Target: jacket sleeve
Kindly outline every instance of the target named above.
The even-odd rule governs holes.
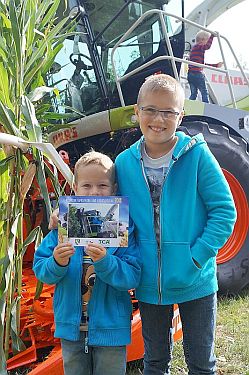
[[[121,291],[126,291],[135,288],[139,285],[141,273],[141,263],[139,247],[136,243],[134,235],[134,225],[130,223],[129,231],[128,248],[118,248],[115,254],[108,254],[100,260],[94,263],[95,272],[100,279],[104,282]]]
[[[206,50],[210,49],[211,46],[214,38],[214,36],[212,33],[207,42],[207,43],[201,46],[202,50]]]
[[[47,284],[55,284],[59,282],[63,278],[67,272],[69,266],[61,266],[57,264],[53,256],[53,251],[55,247],[58,243],[58,230],[52,230],[43,240],[40,245],[37,249],[34,255],[33,270],[37,278],[41,281]]]
[[[225,243],[231,234],[236,220],[236,211],[232,195],[229,186],[217,161],[207,146],[205,146],[201,155],[199,163],[198,176],[198,190],[207,210],[207,222],[202,234],[196,241],[191,248],[192,256],[202,267],[208,259],[217,255],[218,251]]]

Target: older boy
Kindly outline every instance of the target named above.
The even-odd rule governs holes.
[[[130,343],[131,335],[131,316],[132,310],[130,297],[128,290],[137,286],[140,279],[140,263],[138,249],[135,245],[134,238],[130,230],[129,248],[111,248],[107,249],[97,244],[90,244],[84,248],[80,247],[75,248],[69,243],[58,243],[58,230],[53,230],[45,238],[35,253],[33,269],[38,279],[48,284],[56,284],[54,298],[55,336],[61,339],[65,375],[124,375],[126,367],[126,345]],[[94,151],[86,154],[79,159],[75,166],[75,177],[74,190],[76,195],[93,196],[104,196],[113,195],[116,189],[114,165],[110,158],[103,154]],[[87,259],[89,255],[93,263],[88,284],[83,277],[83,257]],[[82,301],[81,296],[86,288],[91,290],[92,294],[87,306],[87,319],[86,314],[82,312]],[[93,287],[93,278],[96,273],[96,279]]]
[[[135,226],[135,234],[140,245],[142,261],[142,272],[140,284],[136,290],[142,321],[143,336],[145,344],[144,375],[169,374],[172,348],[171,323],[174,303],[178,303],[183,327],[183,342],[186,362],[191,375],[207,375],[216,374],[216,363],[214,351],[214,343],[216,312],[216,297],[217,285],[215,256],[231,234],[236,217],[235,207],[229,187],[217,162],[200,133],[192,138],[175,130],[183,118],[184,92],[179,83],[173,78],[164,74],[149,76],[140,89],[135,110],[143,135],[141,139],[119,155],[115,161],[119,189],[122,195],[128,195],[130,204],[130,214]]]
[[[206,82],[205,74],[203,72],[203,67],[193,65],[189,65],[188,76],[187,78],[190,86],[191,94],[189,98],[191,100],[196,100],[198,91],[199,90],[202,96],[202,102],[209,102],[208,93]],[[189,60],[200,64],[204,64],[204,55],[206,50],[210,49],[213,41],[214,35],[209,33],[205,31],[199,31],[196,35],[196,44],[192,47],[190,55]],[[215,64],[205,64],[207,65],[217,67],[221,67],[223,63],[221,62]]]

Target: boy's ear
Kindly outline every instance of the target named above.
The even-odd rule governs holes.
[[[185,113],[184,114],[184,110],[180,113],[178,121],[177,126],[180,126],[181,123]]]
[[[140,119],[139,110],[138,104],[135,104],[134,106],[135,118],[138,123],[140,123]]]
[[[138,104],[135,104],[134,107],[134,111],[136,116],[138,117],[139,115],[139,111]]]

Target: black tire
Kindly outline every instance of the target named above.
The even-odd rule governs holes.
[[[247,203],[249,200],[249,159],[248,146],[245,140],[239,137],[230,135],[229,129],[224,126],[198,121],[189,122],[185,121],[179,129],[185,133],[192,136],[198,133],[202,133],[210,149],[218,161],[221,167],[231,173],[238,181],[242,187],[247,198]],[[247,231],[247,235],[245,240],[238,253],[231,259],[224,263],[218,264],[218,271],[219,293],[235,295],[240,293],[245,287],[249,285],[249,240],[248,229]]]

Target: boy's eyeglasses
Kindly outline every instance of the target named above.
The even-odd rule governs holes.
[[[164,119],[174,119],[181,113],[177,112],[168,110],[159,110],[154,108],[148,107],[139,107],[139,109],[143,111],[146,116],[150,116],[148,117],[154,118],[160,113]]]

